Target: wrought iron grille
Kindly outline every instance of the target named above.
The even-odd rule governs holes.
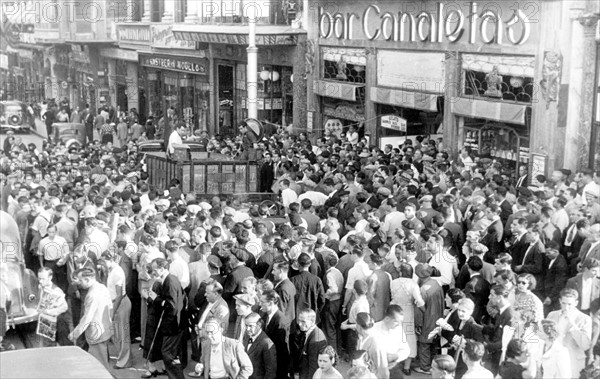
[[[504,75],[500,75],[499,87],[498,91],[494,91],[486,79],[489,73],[481,72],[470,70],[463,70],[464,84],[464,95],[469,96],[495,98],[510,102],[531,104],[533,96],[534,84],[533,78],[525,77],[519,77]]]

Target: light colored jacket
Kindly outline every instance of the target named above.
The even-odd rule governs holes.
[[[94,282],[85,297],[84,312],[79,323],[73,332],[76,338],[85,332],[86,339],[89,344],[96,344],[107,341],[111,338],[113,333],[111,329],[112,322],[111,318],[112,310],[112,301],[107,287],[98,282]]]
[[[249,357],[245,351],[242,343],[230,338],[223,337],[222,346],[223,362],[225,370],[230,378],[235,379],[247,379],[253,374],[253,367]],[[203,343],[202,354],[200,361],[204,364],[204,378],[209,379],[211,352],[210,342],[207,340]]]

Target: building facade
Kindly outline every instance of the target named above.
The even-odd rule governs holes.
[[[463,147],[468,147],[479,156],[499,161],[516,176],[519,166],[526,165],[533,175],[547,174],[555,168],[565,167],[575,169],[592,165],[594,160],[590,142],[597,133],[597,124],[591,127],[595,88],[593,80],[597,59],[597,45],[594,37],[599,13],[588,1],[557,1],[523,2],[386,1],[353,3],[341,1],[318,2],[311,10],[308,40],[315,40],[308,82],[308,111],[313,120],[314,129],[336,133],[352,125],[381,146],[388,143],[395,145],[408,136],[427,135],[443,137],[444,148],[455,155]]]

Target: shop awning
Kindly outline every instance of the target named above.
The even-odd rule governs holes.
[[[316,80],[314,83],[314,89],[315,93],[322,96],[340,99],[355,102],[356,98],[357,89],[364,87],[364,84],[351,83],[345,82],[328,81],[324,80]]]
[[[176,40],[193,41],[197,42],[240,45],[249,45],[248,41],[249,29],[248,25],[220,25],[216,28],[215,25],[197,25],[175,24],[173,27],[173,34]],[[292,28],[286,25],[256,25],[256,45],[296,45],[298,41],[298,35],[306,34],[306,31]]]
[[[431,112],[437,112],[437,95],[407,91],[396,89],[391,89],[379,87],[371,87],[370,94],[370,100],[377,103],[386,104],[410,108],[423,110]]]
[[[499,121],[507,123],[525,125],[525,118],[527,106],[523,105],[472,99],[473,98],[458,98],[457,101],[451,102],[451,110],[454,114],[475,118],[480,118]]]

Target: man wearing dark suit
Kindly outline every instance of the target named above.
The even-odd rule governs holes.
[[[298,263],[300,271],[298,275],[292,277],[290,280],[296,289],[295,301],[296,315],[295,320],[303,309],[313,309],[318,316],[325,305],[325,294],[323,284],[319,277],[309,272],[309,269],[312,261],[309,255],[305,253],[301,253],[298,259]]]
[[[483,329],[483,334],[488,336],[490,342],[486,343],[486,350],[489,354],[489,368],[495,376],[498,372],[502,350],[502,338],[504,327],[512,325],[512,309],[508,299],[510,291],[505,286],[499,285],[494,285],[491,289],[489,301],[489,304],[493,306],[499,310],[492,325],[485,325]]]
[[[288,344],[289,326],[289,321],[286,320],[284,314],[279,310],[278,305],[280,298],[274,290],[267,290],[260,297],[260,302],[264,331],[275,345],[277,360],[277,373],[276,377],[279,379],[284,379],[288,378],[290,365],[289,358],[290,357]]]
[[[319,351],[327,345],[327,341],[325,335],[316,325],[317,316],[314,310],[306,308],[300,311],[297,319],[298,329],[294,337],[290,342],[290,349],[292,357],[292,363],[295,371],[299,371],[299,379],[312,379],[315,372],[318,368],[318,357]]]
[[[161,348],[162,356],[169,379],[184,379],[183,368],[180,360],[181,356],[181,344],[183,323],[181,319],[181,314],[185,304],[185,296],[181,285],[176,276],[169,274],[169,264],[167,260],[159,258],[151,262],[152,275],[157,281],[162,282],[157,293],[150,291],[149,296],[162,314],[162,320],[159,331],[162,335]]]
[[[471,279],[467,284],[464,291],[466,296],[472,300],[474,304],[473,315],[472,313],[473,318],[476,322],[480,322],[482,316],[487,315],[486,308],[490,293],[490,283],[481,276],[481,271],[483,267],[483,262],[479,256],[473,256],[466,262]]]
[[[534,217],[527,209],[527,205],[528,203],[526,199],[520,196],[517,200],[517,211],[509,216],[506,222],[504,222],[504,238],[509,239],[511,235],[511,226],[515,220],[522,218],[528,219],[528,221]]]
[[[278,306],[284,315],[287,321],[290,322],[296,318],[296,288],[288,277],[289,269],[289,263],[283,259],[274,263],[273,269],[274,289],[279,296],[280,300]]]
[[[500,217],[503,223],[507,222],[509,217],[513,214],[512,204],[506,199],[507,192],[508,192],[506,187],[501,186],[496,189],[496,198],[499,206],[501,210]]]
[[[520,175],[516,182],[515,187],[517,190],[521,187],[526,187],[528,183],[528,176],[527,169],[526,165],[521,165],[519,168],[519,175]]]
[[[562,237],[562,248],[561,253],[566,258],[568,263],[570,264],[572,259],[577,258],[586,237],[580,233],[580,229],[585,229],[589,224],[589,220],[582,218],[581,211],[577,209],[569,210],[570,225],[564,230]]]
[[[488,247],[489,254],[486,255],[486,261],[493,264],[496,256],[505,249],[501,244],[504,232],[504,228],[500,216],[501,209],[495,204],[491,204],[486,208],[485,213],[486,217],[491,223],[486,230],[486,234],[481,238],[481,243]]]
[[[562,238],[562,234],[559,228],[551,222],[551,218],[554,212],[553,208],[547,207],[542,207],[540,215],[540,225],[542,232],[542,240],[545,244],[549,241],[554,241],[560,244]]]
[[[247,253],[245,249],[235,249],[234,254],[228,258],[228,263],[232,269],[231,273],[227,277],[223,286],[223,297],[228,303],[230,311],[230,321],[234,321],[237,316],[235,309],[235,302],[232,297],[241,293],[241,288],[243,280],[247,277],[253,277],[254,274],[250,268],[245,265],[245,263],[250,257],[249,253]]]
[[[274,344],[269,338],[262,328],[263,322],[258,314],[254,313],[250,313],[245,319],[246,329],[246,334],[243,340],[243,344],[252,364],[253,372],[249,379],[275,379],[277,371],[277,363],[276,348]]]
[[[565,258],[559,253],[559,244],[551,241],[546,244],[545,251],[547,264],[542,287],[543,289],[543,295],[544,311],[546,315],[552,311],[560,309],[559,299],[560,297],[560,291],[565,287],[568,277],[569,268]]]
[[[525,218],[520,218],[514,220],[511,225],[510,229],[512,236],[508,250],[513,259],[513,263],[516,265],[521,263],[526,252],[530,244],[526,241],[527,235],[527,227],[528,223]]]
[[[539,228],[535,227],[526,234],[526,241],[528,242],[528,246],[520,260],[515,261],[513,256],[513,271],[518,274],[527,273],[534,275],[537,283],[541,283],[543,279],[544,261],[544,246],[540,240]],[[533,292],[540,297],[542,296],[542,289],[538,286]]]
[[[274,172],[274,164],[271,157],[271,152],[267,151],[263,153],[263,158],[264,160],[261,166],[260,171],[260,179],[261,185],[260,183],[261,192],[271,192],[271,188],[275,177]]]

